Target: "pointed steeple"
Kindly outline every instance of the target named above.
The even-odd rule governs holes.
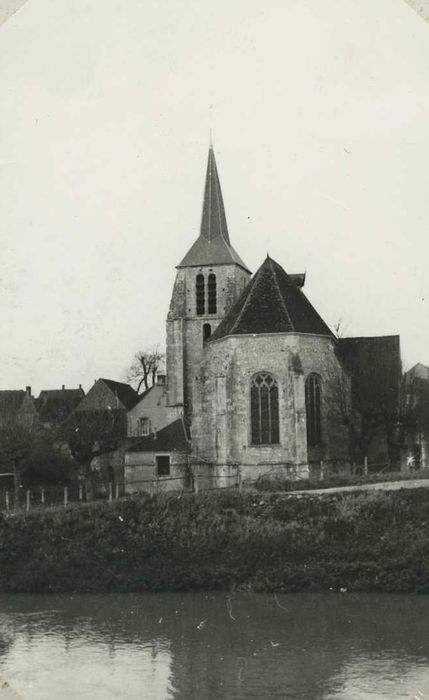
[[[200,235],[203,236],[210,242],[216,238],[221,237],[229,244],[230,243],[222,194],[215,158],[212,144],[210,145],[207,168],[204,196]]]
[[[223,264],[236,264],[248,271],[247,267],[232,247],[230,242],[221,188],[212,144],[210,144],[207,167],[200,232],[199,236],[178,267],[208,266]]]

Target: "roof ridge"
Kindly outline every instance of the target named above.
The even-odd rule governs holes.
[[[247,298],[242,306],[240,311],[235,321],[230,330],[230,334],[233,334],[233,332],[238,325],[241,319],[244,312],[248,305],[252,295],[253,287],[261,269],[260,267],[254,276],[249,282],[243,291],[243,294],[248,290]],[[237,301],[237,304],[240,300],[241,296]]]
[[[295,327],[292,321],[284,298],[281,292],[275,269],[272,260],[268,255],[268,259],[273,276],[275,281],[275,285],[279,295],[280,299],[288,320],[290,324],[292,331],[295,332]],[[286,271],[283,272],[287,275]]]

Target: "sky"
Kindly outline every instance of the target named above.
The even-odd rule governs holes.
[[[331,328],[341,319],[345,336],[400,334],[404,368],[429,360],[429,174],[429,25],[401,0],[222,0],[217,1],[163,0],[29,0],[0,27],[0,389],[31,387],[36,395],[42,388],[89,386],[100,376],[123,381],[136,350],[165,344],[165,321],[177,265],[198,235],[210,132],[211,128],[232,245],[254,272],[268,253],[290,273],[307,271],[306,294]]]

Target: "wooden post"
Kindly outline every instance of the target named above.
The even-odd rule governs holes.
[[[243,486],[243,482],[241,470],[239,468],[238,475],[238,488],[241,493]]]
[[[79,501],[82,501],[83,499],[83,489],[82,485],[79,485],[79,490],[78,497]]]
[[[10,507],[9,496],[9,491],[6,491],[5,494],[5,502],[6,512],[9,512]]]
[[[113,496],[113,487],[112,482],[109,482],[108,485],[108,501],[111,502],[112,502]]]
[[[324,463],[322,459],[320,462],[320,480],[322,480],[323,482],[325,474],[324,473]]]
[[[64,507],[66,507],[68,503],[68,488],[66,485],[64,488]]]
[[[198,477],[196,473],[194,476],[194,493],[197,494],[198,494],[199,490]]]
[[[41,503],[44,504],[45,502],[45,492],[44,488],[41,488]]]
[[[364,475],[367,476],[368,474],[368,458],[366,455],[364,458]]]
[[[26,511],[28,512],[30,509],[30,490],[27,490],[26,493]]]
[[[115,488],[115,499],[119,499],[120,492],[119,491],[119,483],[116,483]]]

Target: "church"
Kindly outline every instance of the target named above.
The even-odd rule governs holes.
[[[197,475],[201,484],[227,485],[232,481],[253,480],[261,475],[280,474],[292,478],[305,478],[322,464],[346,465],[352,459],[351,434],[353,389],[352,385],[362,348],[370,347],[370,352],[365,351],[364,364],[376,366],[381,372],[387,355],[393,357],[393,370],[382,381],[387,385],[394,405],[400,377],[399,340],[397,335],[382,338],[348,339],[346,345],[337,338],[304,294],[305,274],[288,274],[281,264],[268,256],[253,275],[231,243],[214,151],[210,145],[207,167],[200,234],[178,265],[167,320],[166,385],[164,394],[165,422],[129,448],[125,457],[125,479],[130,482],[149,475],[154,468],[157,475]],[[382,362],[374,362],[374,354],[379,357],[382,352]],[[374,382],[367,378],[367,392]]]

